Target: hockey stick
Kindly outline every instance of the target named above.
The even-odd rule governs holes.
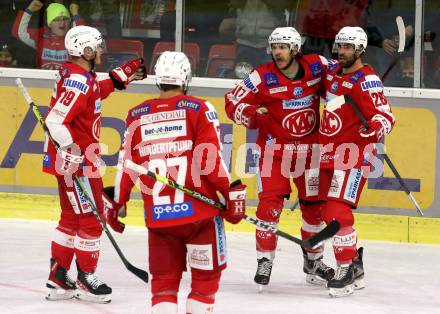
[[[274,233],[284,238],[294,242],[306,248],[313,248],[321,242],[335,235],[340,228],[340,226],[338,222],[334,220],[321,231],[314,236],[306,240],[302,240],[282,231],[275,227],[257,218],[246,215],[244,217],[245,221],[255,225],[260,228]],[[218,208],[222,210],[226,209],[225,205],[208,197],[175,182],[165,177],[158,175],[142,166],[137,164],[130,160],[125,160],[125,167],[138,173],[144,175],[146,175],[172,188],[182,191],[193,198]]]
[[[391,71],[395,66],[399,60],[405,47],[406,36],[405,35],[405,26],[403,20],[401,16],[397,16],[396,18],[396,22],[398,30],[399,38],[398,48],[397,52],[398,54],[391,63],[386,70],[383,75],[381,79],[382,81],[386,80],[387,77]]]
[[[75,183],[80,187],[81,191],[90,204],[92,212],[96,217],[101,226],[105,232],[109,239],[125,266],[128,270],[146,283],[149,281],[149,276],[147,272],[136,267],[131,264],[126,258],[121,250],[98,212],[93,200],[92,199],[84,185],[76,174],[73,178]],[[24,96],[27,102],[32,109],[35,116],[41,125],[43,129],[57,150],[59,146],[52,137],[45,123],[44,119],[38,109],[37,105],[33,101],[25,86],[23,84],[20,78],[16,78],[16,83],[19,88]]]
[[[344,103],[348,103],[355,113],[358,118],[361,122],[364,127],[368,130],[369,126],[367,121],[365,117],[357,105],[349,94],[345,95],[342,95],[335,98],[328,103],[325,110],[333,111],[341,107]],[[381,155],[383,155],[386,162],[395,176],[399,182],[404,191],[408,196],[421,216],[424,216],[420,206],[417,202],[409,189],[403,180],[401,176],[385,151],[381,151]]]

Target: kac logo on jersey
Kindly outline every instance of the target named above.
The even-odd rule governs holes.
[[[321,120],[319,132],[324,135],[328,136],[332,136],[335,135],[341,130],[342,126],[342,121],[340,117],[334,112],[332,112],[324,110]]]
[[[293,96],[294,94],[295,98],[298,98],[302,96],[303,95],[303,91],[302,87],[295,87],[293,91]]]
[[[288,130],[291,134],[295,136],[300,137],[310,134],[314,130],[317,123],[317,119],[315,111],[310,108],[299,110],[288,115],[284,118],[282,122],[282,126]]]
[[[334,92],[337,90],[339,85],[338,82],[333,82],[331,86],[331,91]]]
[[[184,202],[182,203],[170,204],[156,205],[152,207],[153,220],[156,221],[174,219],[182,218],[194,215],[193,207],[191,202]]]
[[[183,108],[190,109],[196,111],[198,111],[199,110],[201,105],[200,102],[193,101],[189,100],[181,100],[177,102],[176,105],[177,108]]]
[[[279,81],[276,75],[277,74],[271,73],[265,73],[264,75],[265,85],[268,87],[273,86],[277,86],[279,85]]]
[[[310,70],[314,76],[320,76],[324,73],[323,72],[322,66],[320,62],[314,62],[316,63],[312,63],[309,68],[310,68]]]

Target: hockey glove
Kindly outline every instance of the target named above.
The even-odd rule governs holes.
[[[237,106],[234,116],[234,119],[237,124],[243,124],[247,128],[251,129],[255,129],[261,127],[264,123],[264,122],[267,117],[267,109],[263,107],[259,107],[245,103],[242,103]]]
[[[146,78],[146,68],[143,62],[145,61],[141,58],[133,59],[126,62],[114,69],[109,72],[109,75],[112,80],[114,85],[116,89],[122,90],[126,88],[129,83],[134,80],[141,80]]]
[[[221,212],[221,216],[230,223],[235,224],[239,223],[243,218],[245,214],[246,204],[246,185],[243,185],[240,180],[236,180],[238,181],[233,182],[228,189],[222,192],[225,199],[226,210]]]
[[[107,223],[115,232],[122,233],[125,228],[125,224],[118,220],[119,213],[123,211],[125,212],[125,204],[119,204],[113,201],[114,193],[114,187],[112,186],[110,187],[105,187],[103,190],[103,196],[102,194],[104,205],[104,215]]]
[[[56,163],[56,167],[58,174],[62,175],[67,174],[72,175],[78,171],[80,166],[84,159],[84,157],[81,153],[80,149],[73,144],[68,146],[64,147],[58,149],[58,157]]]
[[[362,126],[359,131],[361,136],[361,137],[368,138],[371,142],[375,143],[380,142],[384,135],[384,128],[382,124],[382,123],[377,120],[371,120],[367,122],[368,124],[368,129],[366,126]]]

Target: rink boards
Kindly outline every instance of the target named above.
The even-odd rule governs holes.
[[[1,204],[0,217],[12,217],[54,219],[57,217],[57,203],[53,196],[43,196],[56,194],[55,181],[52,177],[41,172],[43,140],[43,133],[37,123],[19,91],[14,85],[12,74],[0,71],[0,124],[2,128],[0,139],[0,192],[16,192],[16,201],[11,193],[1,195]],[[387,152],[428,217],[440,217],[440,204],[437,196],[439,173],[439,165],[436,158],[439,145],[437,120],[440,112],[435,94],[432,98],[423,97],[415,98],[414,93],[409,97],[389,97],[397,122],[396,127],[386,140]],[[430,230],[440,224],[437,219],[419,219],[411,203],[388,168],[386,166],[384,175],[368,182],[363,192],[357,216],[359,231],[368,238],[386,240],[435,243],[440,241],[432,237]],[[225,116],[223,94],[234,86],[234,82],[226,80],[195,79],[191,93],[208,100],[216,107],[220,120],[225,160],[234,178],[241,178],[248,186],[248,199],[252,205],[257,205],[257,189],[255,177],[256,159],[252,149],[256,139],[256,133],[232,124]],[[146,84],[136,84],[127,91],[115,93],[103,101],[102,116],[101,142],[106,145],[104,159],[107,166],[102,169],[105,186],[113,184],[117,154],[119,148],[124,127],[124,119],[128,109],[147,99],[158,96],[153,78],[148,78]],[[20,76],[28,78],[23,80],[41,111],[45,112],[52,92],[53,76],[52,72],[27,71]],[[49,206],[36,210],[31,207],[36,203],[29,200],[30,207],[25,207],[21,210],[14,209],[16,203],[24,204],[26,200],[36,197],[46,199]],[[298,220],[296,216],[289,213],[282,220],[286,230],[296,234]],[[142,224],[142,214],[138,213],[140,219],[129,217],[129,223]],[[241,224],[237,230],[251,230],[252,226]],[[294,188],[290,200],[296,199],[296,192]],[[396,90],[391,90],[388,94],[396,94]]]

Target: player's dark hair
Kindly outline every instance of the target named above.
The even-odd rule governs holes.
[[[166,92],[172,90],[181,88],[180,87],[179,85],[163,84],[159,84],[159,89]]]

